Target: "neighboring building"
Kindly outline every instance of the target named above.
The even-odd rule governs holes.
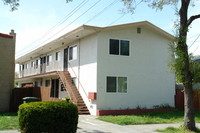
[[[200,55],[194,57],[194,61],[199,62],[200,62]]]
[[[14,84],[15,66],[15,43],[16,35],[13,30],[12,29],[10,35],[0,33],[0,70],[0,112],[4,112],[9,111],[10,101],[11,90],[14,88]]]
[[[16,61],[20,66],[20,76],[17,80],[21,86],[31,85],[36,86],[47,86],[51,87],[51,97],[55,97],[62,98],[69,94],[73,102],[77,103],[81,100],[75,98],[77,92],[73,92],[74,87],[70,87],[74,82],[91,115],[100,115],[104,112],[108,112],[114,110],[125,110],[139,107],[153,108],[154,105],[167,104],[174,107],[175,83],[175,74],[169,71],[169,63],[171,55],[169,49],[169,44],[173,42],[174,37],[156,26],[146,21],[140,22],[120,25],[100,28],[101,27],[88,26],[84,25],[41,47],[17,59]],[[70,82],[72,76],[73,83]],[[63,90],[67,90],[68,94]]]

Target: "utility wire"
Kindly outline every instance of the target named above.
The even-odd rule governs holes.
[[[199,44],[193,52],[194,54],[196,51],[199,47]]]
[[[189,36],[187,40],[191,40],[189,39],[196,37],[198,34],[199,36],[199,33],[194,35],[190,37]]]
[[[51,33],[51,31],[55,30],[54,29],[62,24],[67,20],[73,15],[82,7],[90,0],[85,0],[82,2],[68,14],[60,21],[46,32],[44,35],[41,35],[43,36],[38,39],[34,41],[28,46],[24,48],[19,52],[15,55],[17,55],[21,52],[22,52],[26,49],[30,47],[30,45],[31,45],[37,42],[40,42],[41,40],[42,39],[46,36]]]
[[[104,10],[102,10],[90,19],[86,22],[84,23],[86,24],[93,20],[104,12],[118,2],[118,0],[114,0],[113,2],[104,8],[102,9]]]
[[[47,39],[40,44],[42,44],[46,42],[54,37],[59,33],[65,29],[69,26],[74,22],[79,19],[79,18],[85,14],[95,6],[102,0],[99,0],[89,8],[75,19],[70,23],[59,31],[57,32],[52,36]]]
[[[125,13],[122,14],[122,15],[115,20],[106,26],[111,26],[112,25],[125,16]]]
[[[189,47],[190,49],[193,45],[197,40],[200,36],[200,33],[197,37]]]

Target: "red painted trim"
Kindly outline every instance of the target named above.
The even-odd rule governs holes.
[[[13,36],[6,34],[0,33],[0,37],[9,38],[13,38]]]
[[[96,92],[89,92],[88,95],[88,99],[95,100],[96,100]]]
[[[175,110],[172,108],[160,108],[158,109],[131,109],[117,110],[97,110],[97,116],[110,115],[125,115],[138,114],[142,114],[152,112],[158,111],[165,112],[169,112]]]

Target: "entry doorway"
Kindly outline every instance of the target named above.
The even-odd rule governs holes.
[[[68,48],[65,48],[64,51],[64,71],[68,71]]]

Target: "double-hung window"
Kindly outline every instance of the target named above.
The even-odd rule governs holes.
[[[60,60],[60,52],[56,52],[56,59],[55,57],[56,61],[58,61]]]
[[[119,77],[109,76],[107,77],[107,81],[106,85],[107,83],[106,92],[121,93],[126,93],[127,91],[127,77]]]
[[[114,55],[116,55],[129,56],[130,50],[130,42],[127,40],[110,39],[109,42],[109,54]]]
[[[77,59],[77,46],[73,46],[69,48],[69,60],[73,60]]]

